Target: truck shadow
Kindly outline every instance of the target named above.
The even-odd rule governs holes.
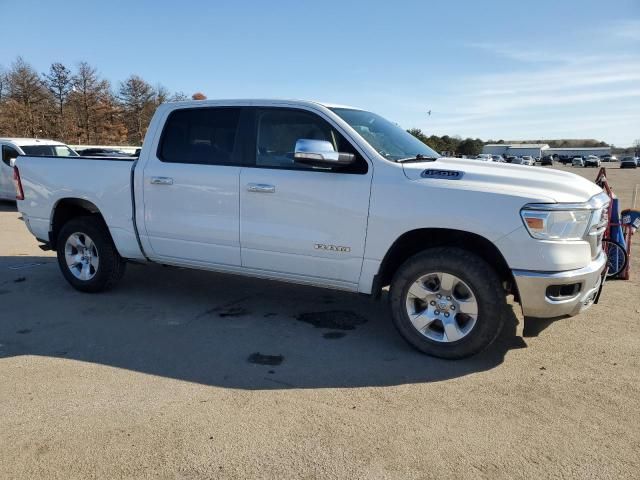
[[[273,389],[384,386],[441,381],[491,369],[500,364],[510,349],[527,347],[522,338],[516,336],[517,317],[511,313],[502,335],[489,350],[471,358],[457,361],[440,360],[417,353],[404,342],[391,324],[385,297],[379,303],[362,296],[314,288],[178,268],[130,265],[123,281],[114,291],[98,294],[83,294],[74,290],[62,279],[54,257],[5,257],[0,257],[0,358],[27,355],[49,356],[99,364],[214,386],[247,389]]]

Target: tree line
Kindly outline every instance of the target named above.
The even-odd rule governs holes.
[[[168,101],[187,100],[188,96],[182,92],[170,92],[160,84],[152,85],[139,76],[134,74],[114,86],[106,79],[101,76],[95,67],[84,61],[80,62],[71,68],[59,62],[52,63],[47,72],[41,73],[19,56],[8,69],[0,68],[0,136],[9,137],[51,138],[72,144],[90,144],[141,145],[149,123],[158,105]],[[429,136],[416,127],[407,131],[438,152],[446,152],[467,155],[478,155],[485,143],[510,143],[503,140],[485,142],[478,138],[461,138],[457,136]],[[546,143],[553,147],[573,146],[576,142],[583,146],[608,146],[603,142],[592,140],[539,140],[525,143]],[[207,98],[198,91],[190,97],[196,100]]]
[[[453,154],[458,154],[470,156],[474,156],[480,154],[485,143],[484,141],[478,138],[474,139],[470,138],[463,139],[457,136],[447,136],[449,135],[439,136],[433,135],[429,136],[417,128],[413,128],[406,131],[439,153],[446,152]]]
[[[18,57],[8,69],[0,68],[0,136],[15,137],[52,138],[71,144],[124,144],[137,145],[142,143],[150,120],[157,106],[166,101],[186,100],[188,96],[181,92],[170,93],[162,84],[152,85],[137,75],[132,75],[115,86],[101,76],[95,67],[84,61],[80,62],[72,68],[59,62],[52,63],[47,72],[39,73],[23,58]],[[197,99],[205,98],[200,92],[191,97]]]
[[[592,139],[568,139],[546,140],[529,140],[507,141],[501,139],[496,141],[492,140],[484,141],[478,138],[474,139],[470,138],[462,139],[461,137],[444,135],[442,137],[434,135],[429,136],[417,128],[406,130],[427,145],[438,152],[446,152],[471,156],[475,156],[481,153],[484,145],[489,144],[521,143],[532,144],[547,144],[553,148],[558,148],[567,147],[571,148],[580,147],[614,147],[605,142]]]

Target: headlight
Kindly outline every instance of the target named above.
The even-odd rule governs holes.
[[[524,224],[530,234],[533,238],[545,240],[579,240],[584,238],[586,232],[589,227],[592,214],[591,210],[584,209],[570,210],[572,209],[563,210],[559,209],[557,203],[553,209],[546,210],[539,207],[535,208],[522,208],[521,214]]]

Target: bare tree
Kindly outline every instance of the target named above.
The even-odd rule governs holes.
[[[5,92],[7,88],[7,74],[4,68],[5,67],[0,66],[0,105],[5,99]]]
[[[171,98],[170,101],[185,101],[189,99],[189,97],[183,92],[179,91],[174,93]]]
[[[156,94],[152,86],[140,77],[136,75],[132,75],[126,80],[120,84],[119,94],[119,98],[126,114],[130,128],[130,140],[141,143],[144,139],[146,128],[155,109],[156,105],[154,101]]]
[[[39,76],[32,66],[18,56],[7,75],[7,99],[15,103],[12,108],[15,119],[16,134],[37,137],[47,125],[45,112],[49,98],[48,93]]]
[[[155,87],[154,98],[154,102],[157,106],[170,100],[170,93],[167,88],[160,84]]]
[[[109,103],[112,98],[109,81],[99,78],[97,70],[86,62],[79,62],[77,71],[72,80],[72,91],[69,95],[69,99],[75,106],[78,117],[78,124],[79,128],[78,143],[85,142],[90,143],[97,140],[98,136],[98,111],[101,104]]]
[[[43,74],[45,84],[56,102],[57,110],[57,118],[58,134],[61,139],[65,137],[65,130],[64,126],[65,122],[64,109],[68,96],[72,89],[73,83],[72,73],[68,68],[61,63],[56,62],[52,64],[48,73]]]

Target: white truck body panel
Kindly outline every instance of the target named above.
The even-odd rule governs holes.
[[[239,198],[238,187],[240,168],[231,166],[196,165],[172,163],[163,163],[155,159],[146,163],[142,172],[144,221],[141,225],[141,237],[145,239],[149,246],[148,256],[158,259],[187,260],[206,264],[240,266],[239,217]],[[173,178],[173,185],[152,184],[152,178]]]
[[[145,259],[138,247],[132,221],[131,184],[131,175],[132,161],[95,160],[81,159],[77,157],[62,157],[54,159],[47,157],[18,157],[18,163],[22,163],[23,158],[28,158],[28,167],[23,168],[29,173],[21,178],[26,200],[19,203],[23,209],[25,221],[36,238],[43,240],[48,240],[53,214],[58,203],[61,199],[74,198],[89,201],[97,207],[108,225],[117,249],[123,257],[139,260]],[[95,173],[99,166],[100,174]]]
[[[320,173],[311,171],[246,168],[241,172],[240,189],[241,221],[240,236],[243,265],[249,268],[290,274],[311,276],[349,284],[352,290],[357,289],[365,246],[371,177],[371,169],[367,175],[343,175],[336,173]],[[274,185],[275,194],[248,191],[251,184]],[[348,249],[338,253],[324,248],[330,245]]]

